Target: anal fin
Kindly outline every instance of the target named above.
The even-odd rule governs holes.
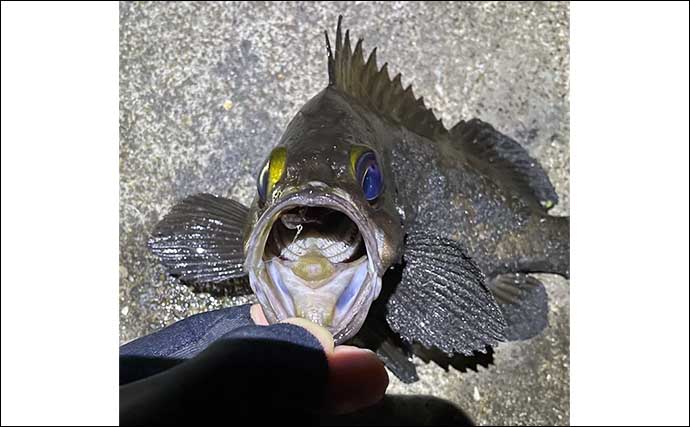
[[[544,285],[534,277],[521,273],[502,274],[492,278],[487,284],[499,305],[506,321],[507,325],[505,336],[507,340],[513,341],[529,339],[541,333],[548,325],[548,297]]]
[[[415,382],[419,380],[415,365],[412,360],[412,349],[410,345],[402,341],[396,334],[392,332],[384,317],[384,312],[385,308],[383,302],[376,300],[372,306],[363,326],[351,341],[352,344],[369,349],[375,352],[389,370],[401,381],[407,384]]]

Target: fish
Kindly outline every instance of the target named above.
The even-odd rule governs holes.
[[[337,344],[351,342],[374,349],[397,376],[407,383],[418,379],[411,357],[412,352],[432,360],[490,354],[501,341],[528,339],[547,327],[548,300],[543,284],[529,273],[553,273],[569,278],[569,218],[549,215],[559,198],[543,167],[517,142],[476,117],[447,128],[410,86],[403,87],[400,73],[390,78],[387,63],[378,67],[376,47],[365,58],[362,38],[352,45],[349,30],[343,32],[341,15],[337,25],[334,47],[325,31],[328,84],[298,111],[257,171],[255,197],[250,206],[209,193],[194,194],[178,202],[156,225],[147,244],[171,275],[192,286],[222,286],[238,282],[257,297],[270,324],[292,317],[302,317],[328,328]]]

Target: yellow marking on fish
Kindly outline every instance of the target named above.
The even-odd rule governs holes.
[[[356,171],[357,162],[361,154],[369,150],[369,148],[364,146],[358,145],[353,145],[350,151],[350,160],[351,172],[353,176],[357,180]]]
[[[279,147],[274,149],[270,157],[268,174],[268,182],[266,194],[271,194],[274,187],[282,177],[286,168],[286,157],[287,151],[285,147]]]

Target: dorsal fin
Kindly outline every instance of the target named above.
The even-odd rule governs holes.
[[[422,98],[416,99],[413,93],[411,85],[404,90],[401,81],[401,77],[398,73],[392,81],[389,75],[387,62],[379,70],[376,59],[376,48],[373,49],[367,61],[363,61],[362,39],[358,39],[353,53],[351,46],[349,30],[343,36],[341,24],[343,16],[339,16],[336,34],[335,54],[331,49],[328,33],[326,31],[326,39],[328,54],[329,85],[358,100],[375,112],[390,119],[395,122],[418,134],[433,139],[449,134],[442,122],[436,118],[431,109],[426,108]]]
[[[514,140],[496,130],[489,124],[475,118],[468,121],[461,121],[450,130],[450,139],[459,144],[465,152],[481,163],[488,173],[516,189],[525,199],[546,210],[550,209],[558,203],[558,196],[547,174],[538,162],[530,156],[526,149]]]

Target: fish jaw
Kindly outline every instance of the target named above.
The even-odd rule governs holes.
[[[339,266],[338,271],[325,279],[315,281],[305,280],[296,273],[290,262],[283,262],[276,258],[266,262],[268,274],[271,281],[280,294],[281,301],[285,301],[290,315],[304,318],[321,325],[339,325],[347,322],[347,316],[358,298],[358,293],[367,291],[364,282],[370,277],[367,256],[350,263],[353,265]],[[366,304],[366,295],[361,301]]]
[[[382,237],[375,226],[348,196],[345,192],[327,189],[322,186],[308,186],[300,191],[284,193],[282,198],[259,217],[247,240],[245,269],[248,273],[251,287],[263,307],[268,323],[275,323],[291,317],[302,317],[325,327],[332,333],[337,344],[344,342],[356,334],[362,326],[372,303],[379,295],[381,288],[381,278],[385,270],[380,261],[378,247]],[[280,218],[292,209],[303,208],[325,208],[345,215],[356,227],[365,248],[365,254],[343,262],[337,256],[328,258],[317,251],[301,255],[298,259],[285,259],[275,254],[267,255],[267,248],[273,227]]]

